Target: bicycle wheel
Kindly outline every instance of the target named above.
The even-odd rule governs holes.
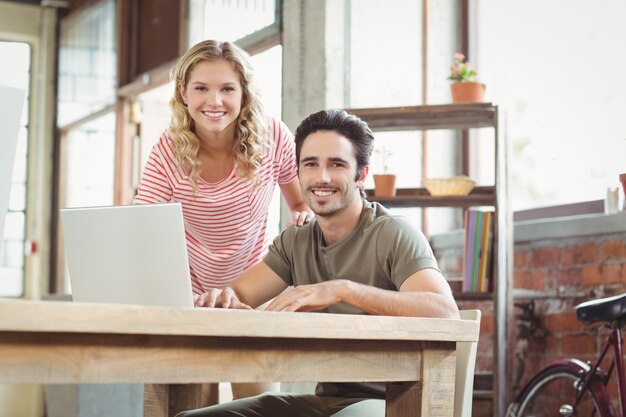
[[[567,364],[563,363],[549,366],[536,375],[524,388],[520,393],[515,403],[511,404],[507,413],[507,417],[564,417],[568,416],[585,417],[608,417],[603,414],[604,409],[595,394],[589,387],[582,394],[577,405],[576,402],[577,395],[582,387],[581,380],[581,371],[586,371],[578,364],[571,363]]]

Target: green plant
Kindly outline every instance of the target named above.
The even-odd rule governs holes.
[[[471,68],[470,63],[465,60],[464,54],[460,53],[454,53],[454,65],[450,67],[451,71],[449,78],[447,79],[457,82],[466,82],[473,81],[477,74],[475,70]]]
[[[375,153],[380,156],[380,160],[383,170],[383,174],[387,174],[389,169],[388,162],[388,157],[392,156],[394,154],[384,146],[382,148],[374,150]]]

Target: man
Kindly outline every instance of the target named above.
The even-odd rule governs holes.
[[[458,310],[447,282],[439,271],[431,249],[425,237],[401,217],[393,216],[382,206],[363,199],[362,185],[367,177],[374,136],[365,122],[339,109],[314,113],[302,122],[295,134],[299,181],[305,201],[315,214],[315,220],[301,227],[290,227],[275,239],[265,259],[234,281],[231,287],[209,291],[198,298],[197,306],[245,309],[255,308],[273,298],[266,311],[322,311],[337,313],[458,318]],[[269,394],[179,414],[179,417],[219,416],[316,417],[381,416],[385,413],[380,400],[375,404],[363,400],[384,397],[384,384],[320,383],[316,390],[317,395]],[[282,292],[290,285],[295,287],[292,291]]]

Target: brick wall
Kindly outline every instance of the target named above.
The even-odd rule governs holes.
[[[536,315],[540,318],[540,329],[530,341],[522,384],[542,367],[558,358],[573,357],[583,360],[593,360],[597,357],[607,333],[606,329],[585,327],[576,318],[573,307],[583,301],[620,294],[626,291],[626,234],[622,233],[587,237],[585,238],[541,241],[515,246],[514,275],[514,288],[519,289],[533,289],[552,296],[543,298],[539,297],[534,298]],[[616,394],[616,384],[609,384],[609,390]],[[519,299],[519,301],[529,301],[529,299]]]
[[[514,293],[516,303],[535,300],[535,314],[539,319],[539,330],[529,344],[522,384],[543,366],[556,358],[574,356],[584,360],[593,358],[598,353],[604,330],[584,328],[576,319],[573,307],[583,301],[619,294],[626,291],[626,232],[572,238],[546,239],[529,242],[516,242],[514,258]],[[479,373],[492,371],[493,323],[493,303],[489,301],[459,301],[459,308],[480,308],[483,313],[476,368]],[[462,248],[434,249],[445,276],[461,276]],[[514,337],[507,341],[507,350],[514,351],[517,342]],[[511,323],[515,332],[515,318]],[[516,369],[513,362],[510,369]],[[522,311],[515,309],[516,314]]]

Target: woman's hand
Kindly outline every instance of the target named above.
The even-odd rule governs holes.
[[[304,201],[298,179],[296,178],[288,183],[280,185],[281,192],[291,213],[291,220],[288,225],[289,226],[294,225],[301,226],[309,222],[314,218],[314,214]]]
[[[311,221],[314,217],[314,213],[311,211],[295,211],[291,213],[291,220],[288,225],[289,226],[293,225],[297,226],[301,226]]]

